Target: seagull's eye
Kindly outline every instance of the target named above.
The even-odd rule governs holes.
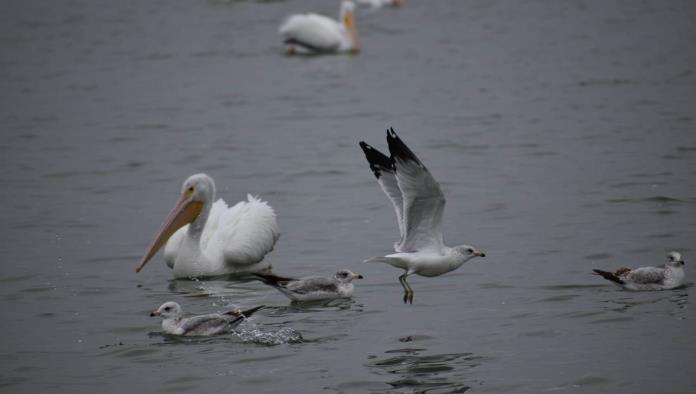
[[[473,253],[475,251],[471,248],[469,248],[466,250],[470,253]]]
[[[165,306],[164,311],[170,311],[171,308],[170,307],[166,307]]]

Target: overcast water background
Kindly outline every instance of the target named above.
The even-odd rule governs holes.
[[[695,391],[696,311],[691,283],[696,273],[696,4],[688,1],[521,1],[407,0],[401,9],[357,10],[362,52],[356,56],[287,57],[276,29],[286,15],[309,10],[336,16],[339,2],[319,0],[285,1],[20,1],[4,1],[0,15],[0,183],[2,224],[0,250],[0,392],[120,393],[127,389],[150,392],[534,393],[538,392],[685,393]],[[215,178],[220,196],[232,204],[253,192],[275,207],[282,234],[270,258],[278,275],[330,275],[342,266],[364,275],[350,301],[294,306],[277,291],[253,281],[174,281],[160,254],[139,275],[133,271],[189,175],[203,170]],[[360,263],[366,258],[387,253],[398,236],[393,210],[376,183],[357,144],[360,139],[386,150],[385,130],[392,125],[438,178],[448,199],[444,222],[445,240],[451,245],[470,243],[488,254],[438,278],[411,277],[414,305],[404,305],[396,268]],[[177,340],[160,335],[160,322],[147,314],[166,300],[179,301],[187,312],[199,313],[268,304],[241,328],[241,333],[204,340]],[[660,264],[670,249],[684,253],[689,287],[667,292],[626,293],[591,273],[591,269]],[[290,329],[302,334],[303,341],[292,340]]]

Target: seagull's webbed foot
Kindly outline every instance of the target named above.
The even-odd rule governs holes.
[[[404,294],[403,299],[404,303],[408,303],[412,304],[413,300],[413,292],[406,280],[407,274],[402,274],[404,275],[399,276],[399,280],[402,285],[404,289]]]
[[[413,302],[413,291],[405,291],[403,299],[404,301],[404,303],[408,303],[412,304]]]

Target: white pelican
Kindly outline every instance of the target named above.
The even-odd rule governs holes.
[[[401,6],[403,2],[402,0],[357,0],[358,4],[369,6],[373,8],[380,8],[385,6],[389,6],[396,7]]]
[[[594,272],[622,287],[629,290],[667,290],[677,288],[683,285],[685,277],[684,267],[685,263],[682,258],[680,253],[676,252],[670,252],[667,256],[667,260],[663,267],[642,267],[633,269],[622,267],[614,272],[610,272],[597,269],[593,269]]]
[[[357,53],[359,49],[354,14],[354,3],[350,1],[342,1],[340,9],[340,22],[325,16],[312,13],[290,15],[279,28],[279,32],[283,37],[289,54],[296,54],[299,48],[306,53],[327,53],[346,52]]]
[[[193,316],[184,318],[181,306],[175,302],[170,301],[164,303],[156,310],[150,313],[151,317],[159,316],[162,317],[162,328],[165,333],[173,335],[190,336],[210,336],[228,332],[240,324],[244,319],[249,317],[255,312],[266,306],[260,306],[244,311],[237,310],[224,313],[217,313]]]
[[[327,300],[343,298],[349,298],[353,295],[354,287],[352,281],[355,279],[363,279],[362,275],[356,274],[346,269],[340,269],[330,278],[316,276],[312,276],[298,279],[276,276],[277,275],[255,273],[254,275],[265,283],[277,289],[293,301],[306,301]]]
[[[360,143],[372,170],[383,190],[393,203],[396,212],[401,238],[394,246],[396,253],[366,260],[366,262],[383,262],[406,271],[399,278],[405,292],[403,299],[405,303],[413,301],[413,292],[406,280],[407,276],[414,274],[427,277],[438,276],[456,269],[474,257],[485,257],[485,254],[468,245],[449,247],[444,245],[441,223],[445,204],[445,198],[438,184],[424,165],[402,141],[391,128],[387,133],[387,140],[391,157],[388,157],[364,142]]]
[[[240,273],[258,272],[270,269],[270,264],[263,261],[264,256],[272,250],[278,238],[278,228],[274,211],[267,203],[250,195],[247,196],[248,201],[242,201],[229,208],[222,198],[215,201],[216,191],[215,184],[212,178],[205,174],[197,174],[189,177],[183,184],[180,198],[166,219],[154,241],[136,269],[138,273],[166,242],[164,258],[176,278],[206,277]]]

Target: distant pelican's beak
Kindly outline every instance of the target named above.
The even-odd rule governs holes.
[[[345,14],[343,22],[345,26],[349,32],[351,36],[352,45],[351,52],[358,53],[360,50],[358,42],[357,29],[356,30],[355,18],[352,12],[348,10]]]
[[[474,256],[479,257],[486,257],[485,253],[480,251],[475,251],[473,254]]]
[[[161,315],[159,314],[161,313],[157,310],[150,312],[150,317],[153,317]]]
[[[192,222],[200,213],[204,203],[197,201],[192,201],[190,193],[184,193],[177,202],[175,206],[166,218],[160,231],[147,253],[142,259],[139,265],[136,269],[136,272],[140,272],[145,265],[157,252],[171,236],[176,231],[183,226]]]
[[[353,277],[355,279],[362,279],[364,278],[363,275],[359,274],[354,274]]]

